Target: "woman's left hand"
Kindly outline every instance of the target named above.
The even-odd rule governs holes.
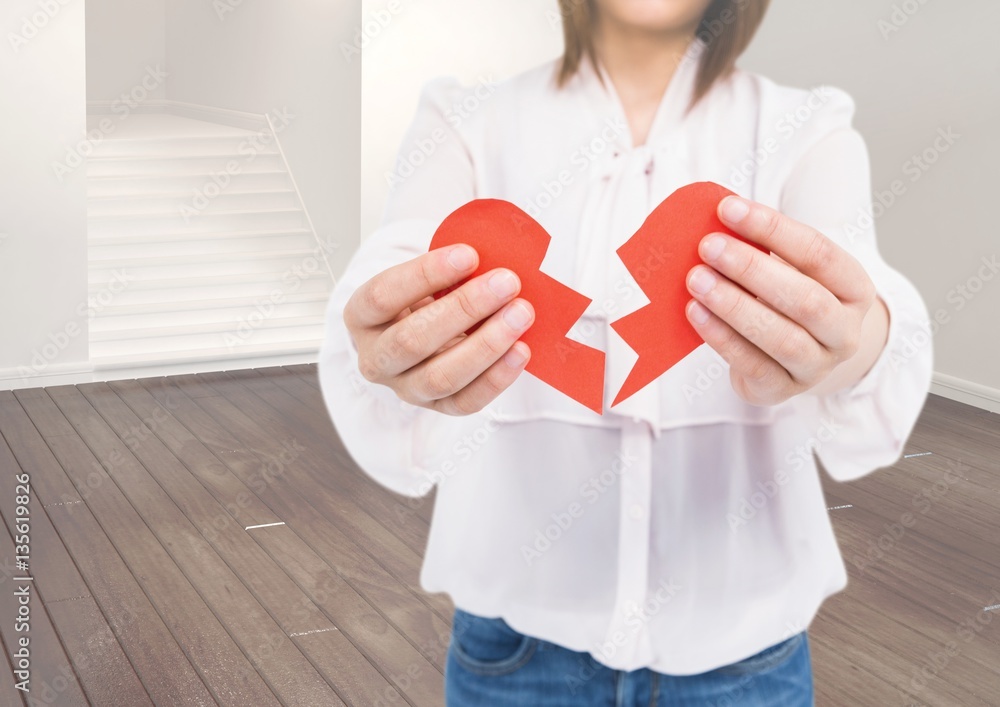
[[[694,329],[729,363],[731,383],[740,398],[757,405],[775,405],[826,380],[835,367],[853,357],[860,350],[864,319],[877,300],[875,286],[860,262],[828,237],[761,204],[731,196],[719,202],[719,218],[735,232],[773,252],[771,256],[724,233],[709,234],[700,242],[699,253],[704,261],[689,272],[686,285],[693,298],[685,312]]]

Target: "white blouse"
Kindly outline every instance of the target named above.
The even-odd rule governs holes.
[[[852,126],[853,100],[835,87],[797,90],[740,69],[717,86],[687,115],[701,45],[696,39],[663,97],[645,145],[633,146],[620,100],[604,70],[586,63],[561,91],[552,82],[558,61],[547,62],[484,90],[446,76],[427,83],[401,150],[382,224],[360,245],[331,295],[319,370],[325,404],[348,452],[366,474],[400,494],[416,498],[438,489],[420,580],[423,590],[448,593],[458,607],[480,615],[503,618],[516,630],[589,654],[611,668],[691,675],[741,660],[807,627],[824,599],[846,586],[847,576],[825,505],[813,449],[833,480],[851,480],[898,461],[929,389],[933,361],[928,312],[912,282],[885,263],[877,249],[871,214],[869,161],[864,141]],[[733,393],[724,359],[705,343],[648,386],[613,408],[609,407],[637,357],[608,324],[649,302],[615,254],[657,204],[680,186],[708,179],[818,229],[853,253],[864,265],[891,313],[887,347],[869,372],[852,388],[828,395],[801,394],[775,406],[752,406]],[[446,415],[400,401],[389,387],[368,383],[358,371],[356,350],[341,315],[352,291],[377,273],[426,252],[436,227],[455,209],[475,198],[504,198],[530,213],[552,236],[541,270],[593,300],[569,336],[606,352],[605,410],[601,416],[525,372],[488,407],[466,418]]]

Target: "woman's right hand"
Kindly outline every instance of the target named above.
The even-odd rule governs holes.
[[[432,294],[458,283],[476,269],[479,256],[471,246],[459,244],[428,252],[383,271],[360,286],[345,304],[343,319],[357,347],[359,372],[369,381],[389,386],[402,401],[452,415],[468,415],[483,409],[517,378],[531,354],[528,345],[518,340],[534,320],[534,310],[526,300],[515,297],[521,287],[518,277],[508,268],[496,268],[469,280],[436,301]],[[469,336],[464,331],[486,318],[490,317]]]

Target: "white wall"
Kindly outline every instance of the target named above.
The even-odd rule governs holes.
[[[760,32],[740,65],[786,84],[806,87],[823,83],[835,84],[851,93],[857,102],[856,125],[869,143],[874,189],[885,192],[896,180],[901,197],[876,220],[881,249],[887,260],[911,279],[924,296],[931,314],[942,319],[935,332],[936,392],[1000,412],[1000,273],[992,273],[982,262],[1000,255],[997,221],[989,216],[996,200],[996,166],[1000,160],[1000,141],[994,127],[1000,123],[1000,58],[994,35],[1000,23],[1000,3],[990,0],[848,0],[827,3],[773,0]],[[504,76],[536,64],[562,51],[560,27],[551,21],[555,0],[470,3],[463,0],[423,0],[400,3],[401,10],[369,41],[364,54],[362,193],[362,234],[368,234],[378,222],[387,189],[385,177],[415,107],[420,85],[437,74],[451,74],[471,84],[484,71]],[[939,130],[950,128],[960,136],[927,171],[914,171],[912,156],[934,146]],[[366,19],[387,6],[387,0],[363,0]],[[897,6],[920,8],[914,15],[892,13]],[[960,286],[980,290],[964,296]]]
[[[319,236],[338,248],[330,256],[331,266],[339,273],[358,241],[358,207],[360,62],[347,62],[339,50],[340,42],[349,40],[359,21],[358,2],[314,0],[285,0],[281,2],[237,2],[229,0],[214,3],[203,0],[169,0],[167,11],[168,100],[261,114],[286,110],[295,117],[280,134],[281,142]]]
[[[0,12],[0,95],[5,98],[0,142],[0,284],[0,378],[22,375],[26,366],[43,375],[86,366],[88,355],[86,307],[87,303],[85,174],[82,166],[58,178],[53,165],[66,161],[68,152],[84,139],[86,128],[84,3],[80,0],[72,0],[47,15],[35,0],[4,0]]]
[[[936,387],[935,391],[1000,411],[1000,274],[982,270],[991,280],[979,278],[984,259],[1000,258],[1000,223],[995,217],[1000,138],[995,128],[1000,122],[1000,53],[996,48],[996,28],[1000,26],[1000,4],[992,0],[843,0],[833,3],[774,0],[761,31],[741,64],[781,82],[804,86],[827,82],[849,91],[857,102],[856,125],[865,137],[871,154],[873,187],[883,193],[900,179],[902,196],[876,220],[880,247],[887,260],[910,278],[922,293],[932,316],[941,316],[934,343],[937,381],[955,385],[950,376],[988,389],[977,393],[994,398],[995,403]],[[939,129],[951,129],[959,136],[946,151],[934,151]],[[927,150],[936,162],[924,171],[911,159]],[[893,11],[894,7],[920,8],[912,15]],[[958,287],[971,288],[963,296]]]
[[[166,0],[85,0],[87,33],[87,96],[89,101],[114,101],[124,93],[130,93],[147,72],[147,67],[163,67],[166,62]],[[147,100],[166,98],[166,86],[161,82],[151,91],[141,93]]]

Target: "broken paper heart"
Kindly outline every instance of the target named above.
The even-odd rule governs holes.
[[[536,320],[520,338],[532,351],[525,371],[602,415],[605,353],[565,336],[592,300],[538,270],[552,238],[538,222],[511,202],[495,199],[476,199],[457,209],[442,222],[431,239],[430,250],[462,242],[478,250],[479,267],[463,281],[433,294],[437,300],[472,278],[500,266],[516,272],[522,284],[518,296],[533,304]],[[610,323],[612,328],[639,356],[611,406],[616,405],[648,385],[703,343],[684,313],[689,296],[685,280],[688,271],[702,260],[698,254],[699,241],[711,232],[722,232],[769,252],[726,227],[717,217],[717,205],[731,191],[713,182],[698,182],[678,189],[657,206],[632,237],[615,251],[648,299],[650,303]],[[652,248],[666,255],[656,270],[641,267]],[[470,335],[483,323],[479,321],[465,332]]]

